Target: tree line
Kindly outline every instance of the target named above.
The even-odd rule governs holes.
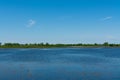
[[[107,42],[102,43],[104,44],[93,43],[95,44],[85,44],[81,43],[75,44],[56,44],[42,43],[38,43],[30,44],[32,43],[27,44],[13,43],[3,43],[5,44],[0,43],[0,48],[44,48],[57,47],[120,47],[120,44],[110,44]]]

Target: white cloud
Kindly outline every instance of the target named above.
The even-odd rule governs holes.
[[[36,23],[36,21],[31,19],[28,21],[27,27],[31,27],[35,25]]]
[[[107,16],[109,17],[104,17],[102,20],[104,21],[109,20],[113,18],[112,16]]]

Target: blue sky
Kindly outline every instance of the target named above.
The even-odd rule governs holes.
[[[0,42],[9,42],[30,43],[38,43],[42,42],[57,43],[102,43],[106,41],[107,41],[111,43],[120,43],[120,0],[0,0]]]

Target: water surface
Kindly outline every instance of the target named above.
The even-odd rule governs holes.
[[[43,49],[37,48],[35,49],[0,49],[0,80],[120,80],[120,48],[45,48]]]

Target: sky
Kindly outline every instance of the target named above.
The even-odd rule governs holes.
[[[43,42],[56,43],[102,43],[108,41],[106,42],[113,43],[120,43],[120,0],[0,0],[0,42],[4,43],[8,42],[19,43],[39,43]]]

